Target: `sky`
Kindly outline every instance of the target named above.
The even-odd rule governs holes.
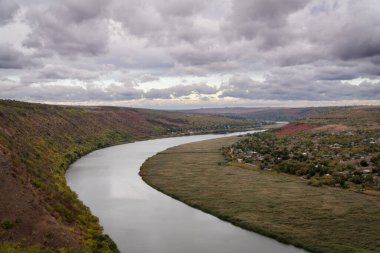
[[[0,98],[60,104],[97,105],[112,105],[155,108],[187,108],[241,106],[287,106],[291,107],[337,105],[380,104],[380,0],[159,0],[0,0]]]

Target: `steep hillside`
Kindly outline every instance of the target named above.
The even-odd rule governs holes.
[[[268,107],[264,108],[242,108],[238,107],[236,108],[206,108],[184,111],[183,112],[191,113],[206,114],[222,115],[227,117],[236,118],[242,118],[253,119],[263,121],[289,121],[301,119],[324,112],[327,112],[334,109],[336,109],[339,107],[316,107],[294,108],[272,108]]]
[[[201,116],[148,110],[113,108],[86,108],[55,106],[0,100],[0,220],[1,224],[0,233],[0,251],[10,247],[22,247],[38,244],[37,248],[46,249],[56,249],[63,248],[94,252],[108,252],[117,251],[116,246],[108,236],[104,235],[98,221],[67,186],[65,181],[64,174],[70,163],[92,150],[116,144],[149,138],[171,135],[231,130],[239,130],[257,125],[252,121],[231,119],[219,116]]]

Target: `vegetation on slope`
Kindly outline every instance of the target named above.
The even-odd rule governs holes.
[[[224,148],[224,153],[232,160],[252,165],[265,170],[272,170],[296,175],[308,180],[309,185],[317,186],[326,185],[350,189],[380,196],[380,192],[373,192],[380,190],[380,108],[366,108],[344,109],[336,110],[303,120],[303,122],[290,124],[277,131],[257,134],[251,136],[229,147]]]
[[[236,120],[215,116],[190,116],[184,114],[146,110],[113,108],[89,108],[69,107],[34,104],[12,101],[0,101],[0,220],[1,224],[0,233],[0,240],[2,251],[6,248],[11,252],[10,248],[16,249],[36,244],[36,248],[49,250],[66,249],[88,252],[117,252],[116,246],[108,236],[103,234],[97,218],[92,215],[89,210],[66,185],[64,174],[69,165],[80,157],[95,149],[131,141],[168,135],[174,135],[214,131],[239,130],[256,125],[253,121]]]
[[[295,108],[269,108],[271,107],[264,108],[250,108],[238,107],[236,108],[206,108],[198,109],[183,111],[184,112],[193,113],[221,115],[228,117],[234,118],[238,118],[253,119],[261,121],[289,121],[302,119],[308,117],[332,110],[338,107],[317,107]]]

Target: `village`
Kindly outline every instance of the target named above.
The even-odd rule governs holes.
[[[308,181],[309,185],[318,186],[327,185],[335,187],[348,188],[361,191],[367,189],[378,191],[380,190],[380,132],[372,130],[358,130],[356,131],[345,131],[337,133],[332,133],[324,131],[318,132],[307,132],[285,136],[279,136],[270,132],[266,132],[248,135],[248,137],[229,147],[225,147],[223,151],[226,157],[231,160],[243,164],[247,164],[262,170],[281,172],[296,175]]]

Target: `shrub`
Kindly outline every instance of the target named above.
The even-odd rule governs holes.
[[[363,177],[360,175],[353,175],[351,179],[352,182],[356,184],[361,184],[363,181]]]
[[[310,185],[315,187],[319,187],[323,185],[322,184],[318,179],[315,178],[313,178],[307,183]]]
[[[361,166],[364,167],[368,167],[369,165],[369,163],[365,160],[361,160],[360,163]]]
[[[12,220],[8,218],[7,218],[3,220],[1,224],[1,226],[2,228],[7,230],[13,228],[14,226],[14,224]]]

